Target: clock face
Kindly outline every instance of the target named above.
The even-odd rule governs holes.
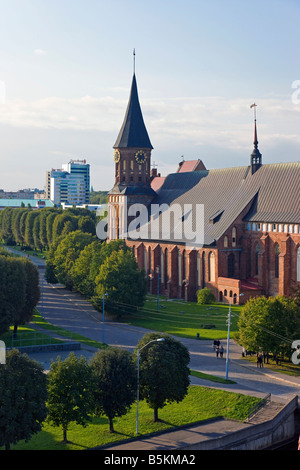
[[[140,150],[136,153],[135,158],[137,162],[137,163],[141,164],[145,162],[147,157],[147,156],[144,151]]]
[[[114,155],[114,160],[117,164],[120,160],[120,154],[119,150],[115,150]]]

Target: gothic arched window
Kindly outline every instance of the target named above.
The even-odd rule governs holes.
[[[258,255],[260,251],[260,248],[259,243],[257,243],[255,251],[255,274],[258,275]]]
[[[278,244],[276,244],[275,249],[275,278],[278,278],[279,276],[279,262],[280,248]]]
[[[211,282],[215,282],[215,256],[214,252],[210,252],[209,255],[209,262],[208,260],[209,266],[209,281]]]
[[[235,259],[234,254],[231,253],[228,257],[228,277],[231,278],[234,276],[235,272]]]

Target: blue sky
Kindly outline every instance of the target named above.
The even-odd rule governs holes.
[[[252,149],[253,133],[253,113],[249,106],[255,101],[258,105],[257,110],[259,146],[264,162],[299,161],[300,137],[300,105],[293,100],[292,83],[300,79],[299,60],[299,24],[300,4],[298,0],[212,0],[208,1],[196,0],[105,0],[8,0],[1,3],[0,28],[0,82],[0,120],[1,158],[0,188],[7,190],[44,186],[46,169],[59,168],[71,158],[86,159],[91,165],[91,181],[94,189],[110,190],[114,180],[113,147],[125,113],[132,77],[134,47],[136,51],[136,73],[140,100],[145,122],[153,147],[153,159],[163,175],[175,170],[183,154],[185,160],[201,158],[208,168],[248,165]]]

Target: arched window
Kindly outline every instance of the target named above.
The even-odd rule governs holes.
[[[184,249],[182,259],[183,262],[182,267],[182,277],[184,281],[186,278],[186,252]]]
[[[300,282],[300,245],[297,250],[297,282]]]
[[[151,273],[151,268],[152,260],[152,256],[151,247],[149,247],[148,250],[148,268],[150,275]]]
[[[164,265],[164,253],[161,247],[160,249],[160,264],[161,270],[160,268],[161,272],[161,283],[164,283],[165,275],[164,277],[165,272]]]
[[[231,253],[228,257],[228,277],[231,278],[234,276],[235,272],[235,259],[234,254]]]
[[[224,238],[224,248],[228,248],[228,238],[226,235]]]
[[[215,256],[214,252],[210,252],[209,255],[209,281],[211,282],[215,282]]]
[[[205,253],[203,250],[202,257],[202,272],[203,286],[207,285],[206,284],[206,264]]]
[[[168,250],[166,247],[165,252],[165,288],[167,288],[167,283],[169,279],[168,262]]]
[[[148,258],[147,260],[148,256],[147,249],[148,248],[144,247],[144,269],[147,276],[148,272]]]
[[[225,289],[224,292],[224,296],[227,296],[227,289]]]
[[[201,256],[199,251],[197,254],[197,282],[198,288],[201,288]]]
[[[280,248],[278,244],[276,244],[275,249],[275,278],[278,278],[279,276],[279,262]]]
[[[236,229],[237,228],[233,227],[232,232],[232,247],[235,247],[236,245]]]
[[[178,251],[178,285],[181,286],[182,286],[182,256],[180,251]]]
[[[255,251],[255,274],[258,275],[258,255],[260,251],[260,248],[259,243],[257,243]]]

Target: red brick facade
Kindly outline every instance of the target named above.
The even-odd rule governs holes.
[[[132,247],[140,268],[144,268],[149,280],[149,292],[156,294],[158,287],[158,275],[157,268],[159,268],[159,292],[173,298],[181,298],[192,301],[196,299],[196,291],[206,286],[212,290],[217,300],[239,304],[244,302],[250,297],[261,295],[290,295],[297,284],[297,259],[300,249],[299,224],[290,226],[291,232],[280,232],[285,226],[281,224],[271,225],[273,231],[265,231],[261,228],[268,228],[268,224],[255,225],[256,230],[248,230],[248,224],[240,221],[241,215],[232,226],[217,243],[217,248],[185,249],[185,245],[177,245],[165,243],[155,243],[127,240],[127,244]]]

